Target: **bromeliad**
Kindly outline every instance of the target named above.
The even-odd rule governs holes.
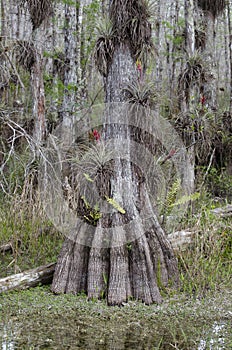
[[[136,62],[137,69],[139,73],[139,79],[141,82],[142,78],[142,63],[138,58]]]
[[[92,140],[99,141],[101,136],[100,137],[100,133],[95,129],[93,129],[89,134],[89,139]]]
[[[206,99],[204,95],[202,94],[200,97],[200,102],[203,108],[204,104],[205,106]]]
[[[162,165],[168,160],[172,158],[177,152],[175,149],[171,149],[169,153],[160,163]]]

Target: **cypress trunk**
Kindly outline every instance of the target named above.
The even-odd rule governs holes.
[[[115,210],[101,217],[93,228],[92,239],[88,247],[79,244],[78,236],[80,232],[76,232],[76,240],[67,239],[63,246],[57,263],[52,286],[52,290],[57,293],[78,292],[85,291],[89,298],[99,298],[106,296],[109,305],[120,305],[131,297],[141,300],[147,304],[155,302],[160,303],[162,299],[159,289],[171,282],[173,286],[178,286],[178,275],[177,260],[164,232],[159,223],[150,200],[146,184],[141,173],[144,169],[139,169],[132,161],[134,155],[131,146],[132,129],[129,123],[123,123],[123,117],[119,114],[126,110],[123,106],[127,98],[124,88],[129,83],[139,79],[134,57],[129,40],[119,40],[115,45],[113,56],[109,64],[104,83],[106,100],[107,105],[102,135],[105,142],[112,141],[116,148],[123,144],[123,153],[129,156],[125,159],[120,155],[110,162],[110,170],[99,179],[98,188],[103,197],[110,198],[124,210]],[[87,228],[81,235],[90,235]],[[143,213],[149,214],[148,219],[144,220]],[[107,237],[108,241],[107,245],[102,244]],[[136,108],[131,105],[132,115]]]

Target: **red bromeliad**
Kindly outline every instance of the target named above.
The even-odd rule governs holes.
[[[142,79],[142,64],[140,60],[137,60],[136,63],[137,68],[139,72],[140,80]]]
[[[100,140],[100,134],[95,128],[92,133],[95,140],[98,141]]]
[[[176,153],[177,151],[175,149],[171,149],[169,153],[161,163],[161,165],[165,163],[168,159],[172,158]]]
[[[202,106],[204,106],[204,105],[206,101],[206,99],[204,95],[201,95],[200,100]]]
[[[95,129],[92,129],[91,133],[90,131],[89,134],[89,140],[91,141],[95,141],[93,140],[98,141],[99,141],[101,136],[99,132]]]

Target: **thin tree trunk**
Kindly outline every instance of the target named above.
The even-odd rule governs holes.
[[[186,24],[185,22],[186,28],[186,48],[189,56],[192,56],[195,52],[195,34],[194,15],[194,4],[193,0],[185,0],[185,16]]]
[[[228,1],[228,8],[227,6],[228,16],[228,21],[229,39],[229,55],[230,73],[230,113],[232,114],[232,81],[232,34],[231,17],[230,4]]]
[[[83,15],[83,5],[82,1],[79,1],[78,8],[78,13],[77,18],[78,22],[77,35],[77,50],[76,54],[77,58],[76,63],[77,61],[77,80],[80,85],[81,83],[82,77],[81,56],[81,39],[82,33],[83,27],[82,29]]]
[[[195,11],[194,4],[193,0],[185,0],[185,32],[186,34],[185,39],[186,61],[192,56],[194,55],[195,51],[195,34],[194,15]],[[188,184],[189,194],[194,193],[195,175],[195,140],[194,133],[190,142],[193,144],[188,147],[187,151],[188,163],[187,161],[188,167],[183,168],[183,179],[188,179]],[[187,91],[183,91],[182,104],[182,111],[185,117],[188,117],[190,113],[194,111],[194,107],[196,106],[196,101],[192,104],[191,99],[194,95],[195,100],[196,98],[196,93],[190,83]]]
[[[155,75],[156,84],[158,91],[160,90],[162,78],[162,69],[161,50],[161,26],[162,22],[161,17],[161,0],[158,0],[157,3],[157,10],[156,29],[155,33],[156,43],[157,56],[156,59],[156,77]]]
[[[1,0],[1,40],[3,45],[5,45],[6,35],[6,20],[5,7],[4,2],[5,1]]]
[[[229,49],[230,42],[229,35],[229,25],[228,21],[229,21],[228,7],[227,6],[227,11],[224,12],[223,28],[224,30],[223,37],[224,35],[224,63],[225,67],[224,72],[224,77],[225,81],[224,88],[225,88],[224,93],[230,89],[230,84],[231,86],[230,79],[230,68]],[[229,111],[231,111],[230,102],[229,104]],[[219,68],[220,70],[220,66],[219,64]]]
[[[46,132],[45,108],[45,93],[44,89],[43,70],[43,61],[38,51],[35,53],[36,59],[31,71],[31,84],[33,96],[33,105],[34,127],[34,137],[39,146],[44,139]]]
[[[73,123],[73,114],[75,110],[77,83],[77,39],[76,35],[77,31],[77,6],[79,6],[79,1],[75,1],[73,4],[65,3],[65,37],[64,41],[65,49],[65,64],[64,85],[65,87],[63,101],[62,110],[63,125],[68,128],[71,128]]]
[[[172,54],[172,58],[171,77],[171,86],[170,99],[172,100],[175,93],[175,87],[176,81],[175,77],[176,67],[176,48],[174,44],[174,40],[176,39],[176,35],[179,34],[176,29],[178,24],[179,18],[179,9],[180,5],[179,4],[179,0],[176,0],[175,3],[175,8],[173,11],[173,39]]]

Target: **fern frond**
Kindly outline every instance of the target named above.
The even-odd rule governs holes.
[[[167,194],[165,201],[165,207],[168,212],[172,207],[174,204],[176,200],[177,195],[181,188],[181,181],[178,177],[173,183],[170,189]]]
[[[184,204],[190,201],[194,201],[198,199],[199,199],[200,195],[200,193],[198,192],[196,192],[190,195],[185,195],[181,197],[181,198],[171,205],[171,207],[172,207]]]

